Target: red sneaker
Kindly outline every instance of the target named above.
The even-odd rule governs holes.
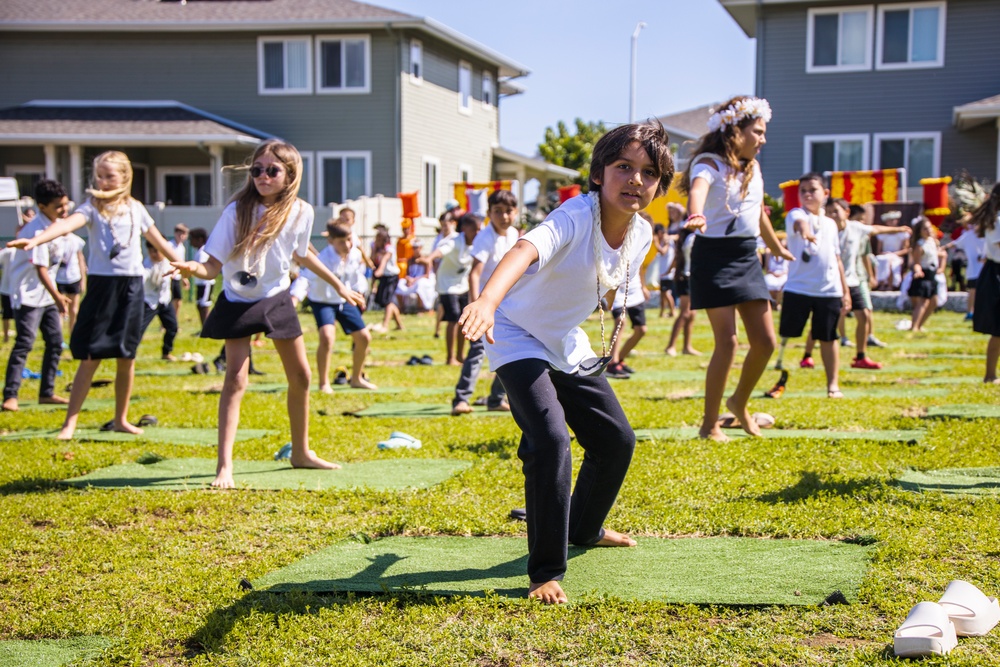
[[[804,357],[800,362],[800,368],[812,369],[816,366],[812,357]]]
[[[874,361],[866,357],[860,359],[856,358],[851,364],[851,368],[877,370],[882,368],[882,363]]]

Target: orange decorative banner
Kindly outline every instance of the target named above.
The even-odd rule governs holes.
[[[899,183],[899,172],[895,169],[873,171],[835,172],[830,173],[830,197],[846,199],[849,203],[862,205],[871,202],[884,202],[889,203],[898,201]]]
[[[498,180],[500,181],[480,182],[457,182],[453,184],[453,196],[463,210],[469,211],[469,204],[467,190],[487,190],[487,197],[497,190],[512,190],[512,180]]]

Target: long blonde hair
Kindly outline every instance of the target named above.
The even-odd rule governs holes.
[[[127,156],[119,151],[107,151],[95,157],[92,163],[92,187],[85,190],[91,197],[96,208],[101,215],[108,218],[124,206],[128,205],[132,201],[131,193],[133,174],[132,166]],[[102,164],[106,164],[118,170],[124,177],[123,185],[118,189],[110,191],[100,190],[97,186],[96,178],[98,166]]]
[[[294,146],[281,140],[271,139],[260,144],[254,152],[250,162],[252,166],[262,155],[269,154],[281,163],[287,175],[285,187],[279,194],[275,203],[267,207],[258,220],[256,216],[257,209],[262,203],[260,194],[248,169],[246,183],[233,197],[231,201],[236,203],[236,216],[237,220],[236,243],[230,257],[245,256],[253,256],[259,252],[268,248],[284,227],[298,198],[298,193],[302,178],[303,164],[300,154]]]
[[[741,164],[736,145],[736,135],[759,119],[755,117],[747,117],[734,124],[724,124],[716,130],[708,132],[700,137],[691,153],[694,158],[705,153],[717,154],[731,170],[729,178],[738,173],[743,172],[744,176],[741,188],[741,197],[746,198],[756,165],[756,160],[749,160],[745,165]],[[691,169],[696,165],[693,158],[679,179],[678,188],[683,194],[689,194],[691,185],[690,176]],[[749,96],[737,96],[717,106],[720,110],[733,107],[743,101],[754,99]]]

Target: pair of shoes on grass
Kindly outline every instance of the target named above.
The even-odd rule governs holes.
[[[158,419],[153,415],[145,414],[136,422],[135,426],[140,428],[147,427],[154,427],[158,425]],[[110,420],[101,425],[99,430],[103,432],[115,431],[115,424],[114,420]]]
[[[957,636],[984,636],[1000,621],[1000,604],[995,597],[988,597],[972,584],[959,580],[952,580],[939,602],[923,601],[911,608],[904,622],[895,632],[893,642],[895,655],[901,657],[924,657],[934,655],[945,655],[957,646]]]
[[[406,362],[406,365],[414,366],[415,365],[433,365],[433,359],[428,355],[423,355],[421,358],[414,355]]]
[[[377,444],[378,449],[420,449],[422,445],[420,440],[410,435],[397,431],[393,431],[390,435],[388,439]]]

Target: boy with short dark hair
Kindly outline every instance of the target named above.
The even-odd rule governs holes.
[[[196,295],[195,300],[202,327],[212,307],[212,293],[215,282],[214,278],[209,280],[195,278]],[[208,254],[204,249],[208,236],[207,230],[199,227],[190,231],[190,242],[195,255],[194,260],[200,262],[207,262],[209,258]]]
[[[179,315],[179,309],[182,303],[183,289],[187,288],[189,284],[188,278],[182,278],[179,274],[172,277],[170,285],[171,302],[175,312],[175,320]],[[182,259],[186,259],[186,251],[185,244],[189,235],[188,227],[182,223],[178,223],[174,229],[174,238],[167,241],[174,250],[175,254]]]
[[[63,343],[61,316],[66,313],[68,299],[59,293],[54,281],[55,272],[63,255],[63,240],[60,238],[37,246],[29,251],[17,250],[10,261],[11,297],[16,330],[16,339],[9,358],[3,395],[2,410],[18,411],[18,394],[27,357],[33,347],[37,331],[41,331],[45,343],[38,403],[51,404],[68,404],[68,399],[55,395],[55,381]],[[57,182],[46,179],[36,184],[35,197],[40,214],[19,230],[17,237],[30,239],[42,233],[54,222],[66,216],[69,209],[69,197],[64,187]]]

